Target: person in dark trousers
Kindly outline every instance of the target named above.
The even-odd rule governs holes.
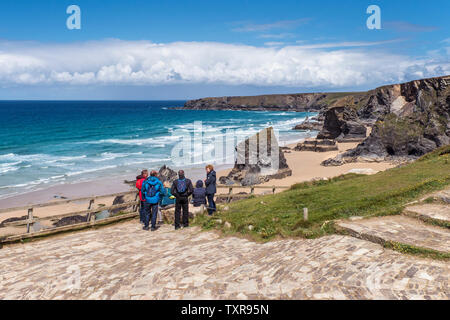
[[[185,178],[185,174],[183,170],[180,170],[178,173],[179,178],[173,182],[171,189],[171,194],[176,197],[175,210],[175,231],[181,227],[180,220],[181,210],[183,211],[182,216],[182,221],[183,227],[189,227],[189,197],[193,192],[193,186],[191,180]]]
[[[199,180],[196,183],[196,187],[194,188],[193,195],[193,203],[194,207],[199,207],[202,205],[206,205],[206,190],[204,187],[203,181]]]
[[[144,181],[142,187],[142,193],[145,199],[144,208],[145,216],[143,229],[148,231],[149,229],[150,215],[151,217],[151,231],[157,231],[156,223],[158,211],[159,202],[160,202],[161,193],[163,186],[159,179],[157,177],[157,171],[152,171],[149,178]]]
[[[142,185],[144,181],[148,178],[148,170],[142,170],[141,174],[136,177],[136,188],[137,188],[139,192],[140,204],[139,212],[140,216],[140,221],[143,225],[144,221],[144,207],[145,199],[142,194]]]
[[[216,186],[216,173],[212,165],[207,165],[206,168],[207,177],[205,181],[206,189],[206,196],[208,200],[208,214],[211,215],[216,211],[216,205],[214,200],[214,196],[217,191]]]

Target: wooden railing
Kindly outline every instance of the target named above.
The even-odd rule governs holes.
[[[249,195],[245,195],[233,194],[233,190],[236,189],[250,189],[250,196],[255,196],[259,194],[255,194],[255,189],[262,189],[271,190],[273,195],[274,194],[275,194],[277,189],[288,189],[291,187],[289,186],[248,186],[228,185],[217,185],[217,189],[228,189],[228,194],[218,194],[217,197],[227,197],[227,202],[229,202],[233,199],[245,198]]]
[[[82,228],[91,227],[101,224],[105,224],[120,220],[132,218],[138,215],[137,211],[140,203],[137,192],[134,191],[101,196],[80,198],[76,199],[65,200],[27,206],[3,209],[0,210],[0,218],[2,213],[27,210],[27,219],[5,223],[1,224],[5,227],[17,227],[26,226],[26,234],[21,234],[8,236],[0,239],[0,243],[12,242],[34,237],[41,236],[64,231],[82,229]],[[43,208],[56,206],[76,202],[81,202],[84,201],[89,201],[88,208],[84,210],[76,211],[63,214],[41,217],[43,218],[34,217],[34,210],[38,208]],[[57,227],[49,228],[35,232],[33,228],[34,224],[40,221],[59,219],[72,216],[86,216],[86,222]],[[93,209],[96,199],[111,197],[126,196],[131,195],[135,197],[134,201],[130,201],[119,204],[107,206],[100,206]],[[130,213],[116,215],[100,220],[95,220],[95,214],[105,211],[109,211],[124,208],[129,208],[133,208]]]
[[[4,209],[0,209],[0,218],[2,213],[21,211],[28,211],[27,219],[5,223],[1,224],[5,227],[17,227],[26,226],[26,234],[11,235],[6,237],[0,238],[0,245],[3,243],[19,241],[29,238],[37,237],[65,231],[82,229],[88,227],[92,227],[101,224],[107,224],[113,222],[138,216],[138,209],[140,204],[139,195],[135,190],[130,192],[126,192],[93,197],[87,197],[75,199],[70,199],[46,203]],[[88,208],[84,210],[77,211],[56,215],[48,216],[40,218],[34,216],[35,209],[55,206],[82,201],[89,201]],[[229,203],[232,199],[248,197],[248,195],[243,195],[233,194],[233,189],[250,189],[250,196],[255,195],[255,189],[263,189],[270,190],[274,194],[277,189],[286,189],[291,188],[286,186],[248,186],[226,185],[217,185],[217,189],[228,189],[228,194],[217,194],[216,197],[226,197]],[[86,222],[57,227],[49,228],[39,231],[34,231],[33,225],[39,221],[60,219],[73,216],[83,216],[86,215]],[[119,204],[94,208],[93,207],[97,199],[124,196],[130,195],[134,195],[134,201],[130,201]],[[96,220],[95,213],[133,207],[130,213],[121,214],[102,219]]]

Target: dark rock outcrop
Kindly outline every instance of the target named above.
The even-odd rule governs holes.
[[[293,149],[296,151],[305,151],[322,152],[337,151],[338,147],[335,140],[323,139],[309,139],[297,144],[297,146]]]
[[[13,222],[21,221],[29,219],[27,215],[24,216],[18,217],[14,217],[3,220],[0,224],[0,228],[6,227],[5,226],[5,224]]]
[[[163,183],[166,181],[170,182],[171,184],[177,177],[177,173],[166,165],[163,165],[160,169],[158,173],[158,177]],[[132,181],[126,180],[123,182],[134,188],[136,184],[136,180],[130,180]]]
[[[136,196],[131,194],[127,195],[124,195],[116,196],[114,200],[112,205],[116,205],[125,204],[123,205],[125,206],[110,210],[109,211],[110,216],[112,216],[116,214],[130,210],[133,206],[126,205],[125,203],[132,202],[136,200]]]
[[[335,139],[338,141],[346,141],[361,140],[366,138],[367,130],[363,124],[359,122],[357,114],[354,109],[347,107],[334,107],[326,111],[324,125],[322,131],[318,134],[317,139]]]
[[[314,131],[321,131],[323,127],[324,123],[323,122],[306,120],[304,122],[294,127],[293,130],[297,130]]]
[[[79,215],[75,216],[65,217],[54,223],[53,224],[54,227],[60,227],[69,225],[82,223],[87,222],[87,216],[82,216]]]
[[[177,172],[176,172],[170,168],[165,165],[163,165],[160,169],[158,175],[159,178],[163,183],[167,181],[171,183],[177,179]]]
[[[247,139],[239,144],[236,149],[237,159],[234,167],[228,175],[219,178],[219,183],[230,185],[230,184],[239,183],[244,186],[254,185],[263,183],[273,179],[280,179],[292,175],[292,171],[288,166],[282,150],[279,146],[274,134],[273,128],[271,127],[261,131],[255,135]],[[271,155],[271,149],[277,150],[278,155]],[[261,146],[267,147],[267,150],[260,150]]]

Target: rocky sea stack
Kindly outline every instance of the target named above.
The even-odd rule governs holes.
[[[236,160],[235,165],[227,177],[223,176],[219,178],[219,183],[230,185],[236,183],[246,186],[260,184],[268,181],[272,179],[280,179],[292,175],[292,171],[288,166],[282,150],[279,146],[272,127],[261,130],[261,131],[255,135],[238,144],[236,151]],[[277,150],[276,154],[272,154],[271,150]]]

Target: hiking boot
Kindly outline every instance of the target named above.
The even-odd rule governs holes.
[[[159,228],[157,225],[156,227],[152,227],[151,230],[152,232],[158,230]]]
[[[149,227],[145,227],[144,225],[143,230],[148,231],[149,229]]]

